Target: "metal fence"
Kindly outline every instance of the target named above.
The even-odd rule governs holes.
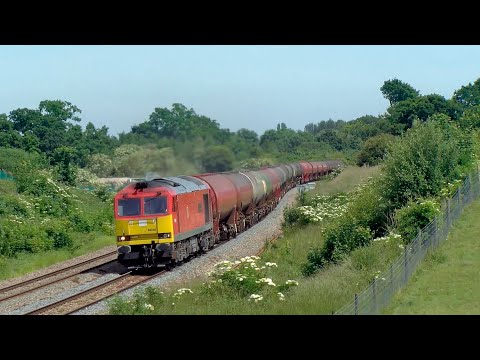
[[[386,271],[373,280],[371,284],[359,294],[355,294],[353,301],[334,313],[336,315],[350,315],[377,314],[390,303],[391,300],[398,290],[404,286],[426,254],[429,249],[435,248],[446,239],[451,225],[457,220],[464,208],[480,195],[480,191],[479,170],[468,176],[452,197],[446,200],[442,209],[442,214],[437,215],[435,219],[422,229],[418,233],[415,239],[406,247],[403,252],[390,266]]]

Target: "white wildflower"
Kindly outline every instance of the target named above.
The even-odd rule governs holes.
[[[263,300],[263,296],[257,294],[253,294],[250,296],[248,301],[254,300],[255,303],[259,301]]]

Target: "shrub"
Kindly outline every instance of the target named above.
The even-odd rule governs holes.
[[[372,233],[369,228],[359,225],[357,220],[350,215],[343,216],[331,223],[325,229],[323,233],[325,242],[322,248],[312,249],[307,256],[308,262],[302,268],[302,274],[307,276],[312,274],[329,263],[336,263],[342,260],[354,249],[367,245],[372,239]]]
[[[446,115],[435,115],[425,123],[416,122],[412,128],[408,130],[405,136],[394,144],[386,159],[384,168],[385,178],[384,188],[385,196],[392,203],[395,208],[401,208],[411,199],[438,195],[444,184],[458,178],[461,172],[472,163],[474,151],[474,143],[471,135],[463,133],[452,123]]]
[[[364,182],[355,188],[350,195],[350,203],[348,207],[347,212],[356,219],[357,223],[367,228],[371,229],[375,236],[383,235],[386,231],[387,225],[387,214],[391,211],[392,207],[391,203],[384,197],[384,185],[381,176],[376,178],[368,178],[366,182]]]
[[[382,162],[389,148],[396,138],[395,136],[388,134],[382,134],[370,138],[366,140],[361,149],[357,157],[357,165],[361,166],[365,164],[370,166],[377,165]]]
[[[438,204],[432,200],[420,200],[416,202],[411,201],[404,207],[395,211],[394,220],[395,218],[396,228],[397,232],[401,235],[406,244],[411,242],[417,234],[419,229],[421,229],[430,223],[440,211]]]

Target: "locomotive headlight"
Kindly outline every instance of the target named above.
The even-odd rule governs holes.
[[[125,236],[121,236],[120,239],[122,241],[126,240],[125,239]]]

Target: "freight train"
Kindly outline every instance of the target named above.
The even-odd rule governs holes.
[[[296,163],[267,167],[255,171],[208,173],[189,176],[166,177],[132,183],[117,193],[114,199],[115,225],[118,257],[118,261],[129,269],[164,266],[170,268],[198,254],[203,253],[214,247],[219,242],[230,239],[258,222],[274,209],[286,192],[299,184],[315,181],[342,165],[340,161],[311,162],[303,161]]]

